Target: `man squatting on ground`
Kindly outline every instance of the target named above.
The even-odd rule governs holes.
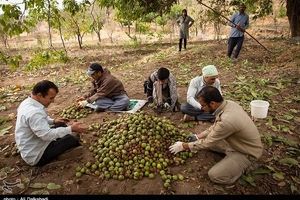
[[[144,82],[144,92],[146,93],[147,97],[149,103],[154,103],[157,107],[158,110],[162,111],[163,109],[173,111],[175,111],[175,108],[179,106],[178,99],[177,89],[176,84],[176,80],[172,73],[171,74],[167,68],[161,67],[150,75],[147,81]]]
[[[82,133],[86,131],[86,128],[80,122],[75,122],[68,126],[65,124],[69,121],[62,118],[54,119],[50,118],[46,112],[45,108],[47,108],[54,100],[58,92],[58,88],[52,81],[44,80],[37,83],[33,88],[31,96],[24,100],[19,106],[17,110],[17,116],[15,132],[15,140],[23,160],[28,164],[32,166],[36,165],[39,166],[45,165],[61,154],[70,149],[80,145],[78,133]]]
[[[203,132],[192,136],[191,140],[192,142],[186,143],[179,141],[169,147],[170,151],[175,154],[184,151],[194,151],[204,149],[208,149],[225,154],[226,156],[219,162],[212,167],[208,172],[209,177],[213,182],[221,184],[232,184],[240,177],[251,164],[253,162],[260,158],[262,154],[263,148],[260,135],[257,128],[251,119],[241,106],[232,101],[224,100],[219,91],[219,90],[211,86],[207,86],[202,89],[198,95],[198,99],[203,109],[210,113],[215,112],[216,118],[214,124],[209,128]]]
[[[217,88],[222,95],[221,89],[220,82],[218,78],[218,72],[215,66],[213,65],[208,65],[202,68],[202,76],[198,76],[194,78],[190,81],[189,87],[187,93],[187,103],[182,104],[181,107],[181,111],[184,115],[185,113],[183,120],[186,121],[192,120],[203,121],[214,121],[215,117],[215,115],[211,113],[205,112],[202,108],[200,104],[197,100],[197,96],[203,87],[208,86],[213,86]]]
[[[130,100],[127,94],[121,81],[112,75],[108,69],[104,68],[98,63],[94,63],[89,66],[87,73],[93,80],[92,83],[92,88],[89,93],[77,99],[78,103],[81,107],[85,107],[90,103],[94,104],[96,107],[95,111],[102,112],[107,110],[114,111],[120,111],[127,110]]]

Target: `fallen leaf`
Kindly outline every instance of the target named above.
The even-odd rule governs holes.
[[[295,109],[290,109],[289,111],[295,114],[297,114],[299,112]]]
[[[292,185],[291,183],[290,188],[293,195],[294,193],[298,192],[298,191],[297,187],[293,184]]]
[[[3,105],[1,106],[0,107],[0,111],[4,111],[8,108],[7,107]]]
[[[286,184],[283,180],[281,183],[280,181],[277,185],[280,187],[284,187]]]
[[[263,174],[267,174],[271,173],[271,170],[269,169],[259,168],[257,169],[253,171],[252,170],[252,174],[256,175]]]
[[[49,183],[48,182],[47,189],[54,190],[59,189],[62,187],[60,185],[53,183]]]
[[[295,117],[294,116],[289,114],[285,114],[283,117],[287,120],[291,120]]]
[[[9,133],[9,131],[12,127],[13,126],[9,126],[1,130],[0,131],[0,136],[2,136],[8,133]]]
[[[249,175],[245,176],[247,175],[243,175],[242,178],[242,179],[251,185],[255,187],[256,185],[254,181],[255,181],[253,177]]]
[[[25,185],[23,183],[19,183],[18,185],[17,183],[17,187],[21,189],[25,189]]]
[[[293,176],[291,177],[294,182],[300,185],[300,178],[298,178]]]
[[[289,158],[284,158],[279,161],[279,163],[290,166],[298,165],[298,161],[292,158],[287,157]]]
[[[36,190],[38,191],[34,191],[30,194],[33,195],[49,195],[50,193],[46,190]]]
[[[285,179],[284,175],[285,174],[281,172],[277,172],[273,174],[273,178],[278,181],[283,180]]]

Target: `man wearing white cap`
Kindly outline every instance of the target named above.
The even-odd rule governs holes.
[[[215,66],[213,65],[208,65],[202,68],[202,76],[198,76],[192,79],[189,86],[187,94],[187,103],[182,104],[181,107],[181,111],[185,114],[184,117],[184,121],[192,120],[203,121],[214,121],[215,117],[215,115],[210,113],[204,112],[201,105],[200,104],[197,100],[196,97],[199,92],[206,86],[213,86],[217,88],[220,92],[222,95],[221,91],[220,82],[218,78],[218,72]]]
[[[111,75],[107,69],[103,69],[101,65],[97,63],[92,63],[87,70],[87,74],[93,78],[92,84],[93,86],[90,92],[77,100],[80,106],[84,107],[91,103],[96,106],[95,111],[103,111],[107,110],[114,111],[121,111],[127,109],[130,100],[129,99],[122,83],[122,82],[115,77]]]

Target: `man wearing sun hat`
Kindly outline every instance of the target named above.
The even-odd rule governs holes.
[[[200,104],[197,100],[196,96],[201,90],[203,88],[206,86],[213,86],[217,88],[220,92],[222,95],[221,91],[220,82],[218,78],[218,73],[217,68],[213,65],[208,65],[202,68],[202,76],[198,76],[192,79],[189,85],[188,91],[187,94],[187,103],[182,104],[181,106],[181,110],[184,115],[185,113],[183,120],[186,121],[192,120],[201,121],[214,121],[215,117],[214,114],[212,114],[204,112]]]
[[[83,96],[78,99],[78,104],[82,107],[88,106],[88,103],[93,103],[96,107],[95,111],[103,111],[107,110],[114,111],[119,111],[126,110],[129,104],[129,99],[122,83],[122,82],[112,75],[107,69],[102,67],[99,63],[94,63],[89,66],[87,73],[93,80],[92,83],[93,86],[90,92]]]

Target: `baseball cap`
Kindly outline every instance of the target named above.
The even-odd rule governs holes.
[[[103,71],[103,69],[101,65],[97,63],[94,63],[90,65],[86,73],[90,76],[94,73],[98,71],[104,72]]]

